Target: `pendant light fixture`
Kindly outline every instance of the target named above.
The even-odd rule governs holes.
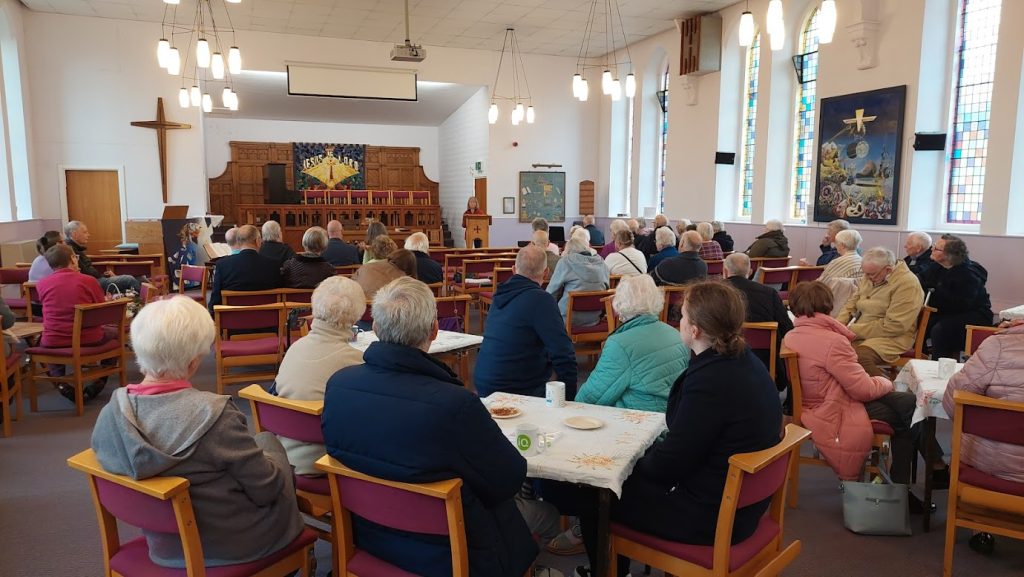
[[[739,44],[743,47],[748,47],[752,44],[755,31],[755,26],[753,14],[749,11],[749,0],[747,2],[745,11],[742,13],[739,25]]]
[[[624,94],[626,98],[634,98],[637,87],[636,78],[632,70],[632,63],[621,14],[617,0],[591,0],[589,14],[578,56],[576,70],[572,80],[573,97],[583,102],[589,98],[589,84],[585,77],[587,70],[602,70],[600,77],[601,94],[610,96],[613,101],[619,101]],[[588,64],[590,42],[596,26],[603,26],[605,39],[604,56],[599,63]],[[622,45],[617,48],[625,50],[625,60],[620,62],[616,51],[619,37]],[[623,80],[620,74],[623,68],[626,74]],[[599,4],[602,8],[599,12]]]
[[[524,119],[528,125],[535,122],[535,114],[521,51],[514,28],[507,27],[494,83],[492,86],[491,103],[488,110],[488,124],[495,124],[500,116],[500,111],[496,101],[505,100],[514,104],[510,117],[511,125],[518,126]],[[498,87],[506,55],[506,48],[511,61],[512,93],[504,95],[499,93]]]
[[[178,101],[183,108],[200,107],[206,112],[212,111],[213,101],[211,92],[219,89],[208,85],[212,82],[223,85],[221,101],[226,109],[237,110],[237,94],[233,89],[233,76],[241,73],[241,51],[234,45],[235,33],[226,3],[238,3],[242,0],[197,0],[190,25],[178,24],[176,13],[180,0],[164,0],[166,4],[161,25],[162,33],[157,45],[157,64],[173,76],[181,76],[181,85]],[[225,63],[225,46],[229,46]],[[228,24],[224,26],[217,21]]]

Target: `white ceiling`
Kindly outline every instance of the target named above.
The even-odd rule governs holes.
[[[569,56],[578,55],[593,0],[410,0],[412,41],[429,46],[501,50],[505,27],[515,27],[522,51],[529,53]],[[242,0],[242,4],[227,4],[235,29],[351,39],[401,42],[404,38],[404,0]],[[617,0],[627,41],[631,43],[672,28],[674,18],[716,11],[732,4],[738,0]],[[37,11],[121,19],[161,22],[166,4],[158,0],[21,0],[28,8]],[[590,41],[589,56],[600,56],[606,53],[604,26],[605,0],[597,0],[598,21]],[[177,8],[177,22],[191,25],[196,0],[183,0]],[[622,45],[617,21],[615,29],[616,46]],[[215,16],[220,13],[221,0],[214,0]]]
[[[216,117],[346,123],[438,126],[481,87],[468,85],[421,81],[417,83],[418,101],[412,102],[287,95],[287,75],[282,72],[264,72],[245,71],[234,77],[234,87],[240,98],[239,110],[235,112],[215,108],[210,115]],[[220,104],[220,94],[214,94],[214,103]]]

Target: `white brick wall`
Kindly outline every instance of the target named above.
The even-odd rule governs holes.
[[[439,185],[439,194],[443,217],[449,226],[456,246],[464,246],[464,237],[461,220],[468,198],[473,195],[475,177],[470,170],[478,160],[487,165],[489,129],[486,116],[489,103],[486,88],[482,88],[469,98],[460,108],[450,115],[438,129]],[[489,212],[494,215],[496,208],[489,206]]]

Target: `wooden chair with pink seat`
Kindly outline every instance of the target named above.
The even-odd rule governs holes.
[[[281,303],[248,306],[238,306],[218,305],[214,307],[214,319],[216,327],[216,336],[214,344],[216,367],[216,388],[218,394],[224,394],[225,385],[233,383],[271,381],[276,377],[284,352],[286,336],[285,317],[285,306]],[[254,371],[232,372],[232,368],[257,367]]]
[[[207,267],[203,266],[183,265],[180,268],[180,278],[178,284],[179,294],[187,296],[206,306],[207,301],[207,296],[208,280],[209,276]],[[199,283],[199,289],[186,289],[186,283]]]
[[[611,301],[604,298],[615,295],[615,290],[601,290],[597,291],[572,291],[568,293],[567,313],[565,321],[567,332],[577,351],[577,352],[593,356],[599,354],[604,343],[611,332],[611,321],[614,317]],[[596,312],[601,310],[605,314],[596,324],[588,326],[573,326],[573,318],[576,313],[583,312]]]
[[[12,297],[4,297],[4,301],[7,305],[18,318],[29,318],[31,314],[31,306],[22,293],[21,286],[25,283],[29,281],[28,277],[30,269],[22,267],[4,268],[0,268],[0,290],[9,285],[14,285],[18,287],[18,296]]]

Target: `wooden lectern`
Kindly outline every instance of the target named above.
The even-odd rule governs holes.
[[[491,215],[477,215],[467,214],[465,216],[467,225],[466,232],[466,244],[467,248],[481,248],[489,246],[489,227],[491,223]]]

